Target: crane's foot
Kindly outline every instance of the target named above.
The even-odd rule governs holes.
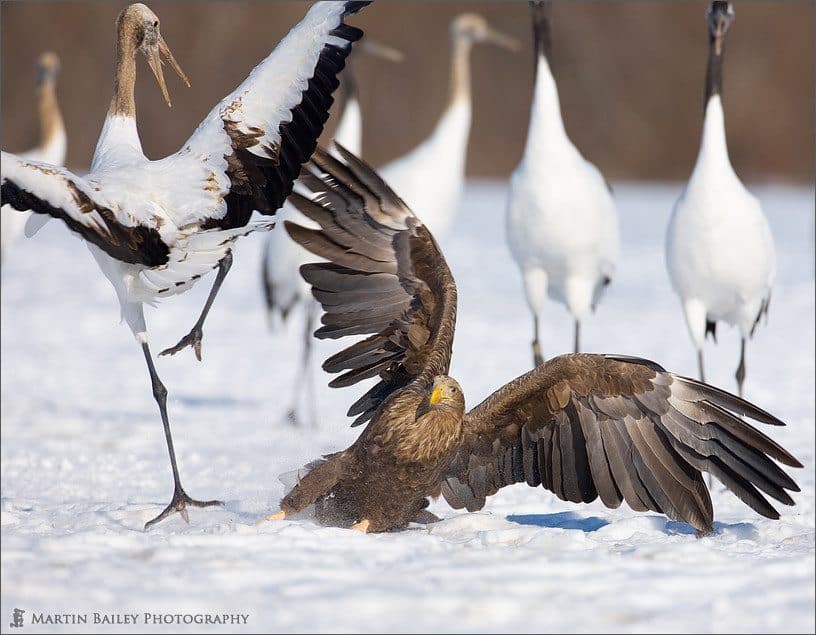
[[[223,502],[218,500],[200,501],[190,498],[179,485],[177,486],[170,504],[157,516],[146,523],[144,529],[147,530],[174,513],[179,513],[186,523],[189,523],[189,517],[187,507],[198,507],[223,506]]]
[[[286,418],[289,424],[295,426],[300,426],[300,420],[297,414],[296,409],[292,408],[286,412]]]
[[[300,427],[304,426],[313,428],[317,428],[317,418],[313,415],[306,415],[305,417],[298,414],[297,409],[291,407],[286,414],[286,419],[289,424],[295,427]]]
[[[735,376],[737,382],[738,388],[738,396],[743,399],[744,396],[744,390],[743,390],[746,373],[745,368],[744,359],[741,359],[737,370]]]
[[[160,356],[170,355],[174,355],[189,346],[194,350],[198,362],[202,360],[201,348],[203,335],[202,327],[197,325],[174,346],[161,351]]]

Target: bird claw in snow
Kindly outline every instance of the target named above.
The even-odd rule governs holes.
[[[147,530],[156,524],[173,514],[177,512],[188,525],[189,523],[189,515],[187,506],[194,507],[223,506],[223,502],[218,500],[200,501],[191,498],[182,490],[177,489],[174,494],[173,498],[166,508],[157,516],[146,523],[144,529]]]

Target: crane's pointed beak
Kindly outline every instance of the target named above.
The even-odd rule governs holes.
[[[724,17],[718,20],[714,35],[715,41],[715,52],[717,56],[721,55],[722,51],[722,45],[726,29],[726,22]]]
[[[169,107],[173,106],[166,85],[162,68],[163,64],[162,57],[163,56],[185,84],[189,87],[190,83],[187,77],[175,59],[166,43],[160,35],[155,46],[150,47],[146,52],[147,61],[152,71],[161,90],[164,99]]]
[[[490,27],[489,26],[483,40],[484,42],[493,44],[513,52],[518,52],[521,48],[521,44],[517,39],[503,33]]]
[[[159,36],[158,41],[158,47],[160,52],[183,82],[185,83],[187,87],[190,87],[190,81],[174,57],[162,36]]]
[[[172,107],[172,105],[163,75],[162,66],[162,62],[160,56],[158,47],[152,47],[145,52],[148,64],[152,71],[161,90],[164,99],[169,107]]]
[[[54,82],[60,69],[60,64],[58,56],[50,50],[41,54],[37,63],[37,84],[40,85],[50,82]]]

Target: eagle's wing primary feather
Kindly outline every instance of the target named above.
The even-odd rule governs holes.
[[[800,491],[795,483],[772,459],[796,468],[802,465],[778,444],[745,421],[740,415],[771,425],[784,425],[778,419],[740,398],[697,381],[672,374],[650,361],[631,357],[573,354],[556,358],[503,386],[465,416],[465,440],[442,487],[445,498],[454,508],[481,509],[487,497],[510,483],[526,482],[532,486],[542,485],[563,500],[586,503],[599,497],[606,506],[615,508],[624,500],[636,511],[652,510],[688,523],[703,533],[712,530],[713,515],[710,497],[700,471],[711,472],[744,502],[765,517],[778,518],[778,513],[761,492],[789,506],[794,503],[785,490]]]
[[[313,253],[330,261],[301,266],[301,274],[312,287],[313,296],[323,305],[322,327],[314,334],[320,338],[340,338],[347,335],[369,336],[327,359],[322,368],[332,373],[345,372],[331,382],[331,386],[347,386],[367,378],[378,376],[380,380],[349,409],[349,416],[359,415],[353,425],[366,422],[389,395],[415,381],[420,385],[429,384],[434,376],[447,373],[449,369],[456,314],[456,288],[452,275],[438,246],[428,230],[371,167],[338,145],[340,161],[318,148],[299,181],[312,192],[312,199],[295,193],[289,199],[300,211],[319,225],[319,230],[308,229],[287,221],[286,226],[293,239]]]

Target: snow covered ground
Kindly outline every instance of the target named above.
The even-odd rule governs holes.
[[[790,424],[768,432],[806,464],[793,475],[803,489],[777,523],[760,517],[716,484],[714,495],[717,534],[697,540],[689,527],[652,514],[561,502],[546,491],[519,485],[503,490],[478,514],[455,512],[439,501],[431,507],[444,521],[430,527],[370,536],[300,521],[254,524],[276,508],[284,489],[277,476],[327,452],[345,447],[357,435],[342,413],[362,389],[330,390],[318,368],[320,426],[295,428],[285,418],[299,346],[299,323],[273,337],[268,331],[259,287],[260,236],[245,239],[205,328],[203,364],[189,352],[156,363],[170,394],[169,407],[184,484],[193,497],[225,499],[224,509],[191,510],[189,526],[176,516],[145,533],[141,527],[170,500],[171,478],[161,427],[141,353],[119,320],[115,295],[83,245],[54,221],[35,239],[19,243],[4,265],[2,287],[2,628],[6,629],[15,607],[25,610],[26,632],[73,630],[75,626],[31,626],[32,614],[87,614],[91,631],[388,632],[597,631],[801,632],[814,630],[814,204],[812,188],[756,187],[777,241],[779,269],[768,322],[748,347],[746,396]],[[443,244],[460,290],[460,316],[452,371],[473,404],[530,365],[531,326],[517,271],[504,244],[504,184],[471,183],[454,232]],[[697,367],[676,297],[672,294],[663,262],[663,234],[679,185],[620,184],[616,189],[624,241],[619,272],[597,313],[582,329],[585,349],[646,356],[677,372],[693,375]],[[209,281],[148,315],[154,351],[173,344],[191,327],[209,288]],[[706,347],[709,380],[732,391],[738,355],[738,332],[721,327],[719,345]],[[246,626],[143,625],[144,613],[247,613]],[[549,304],[543,317],[544,355],[551,356],[570,348],[572,327],[564,308]],[[93,625],[93,613],[139,613],[137,627]],[[316,347],[320,360],[339,345],[321,341]]]

